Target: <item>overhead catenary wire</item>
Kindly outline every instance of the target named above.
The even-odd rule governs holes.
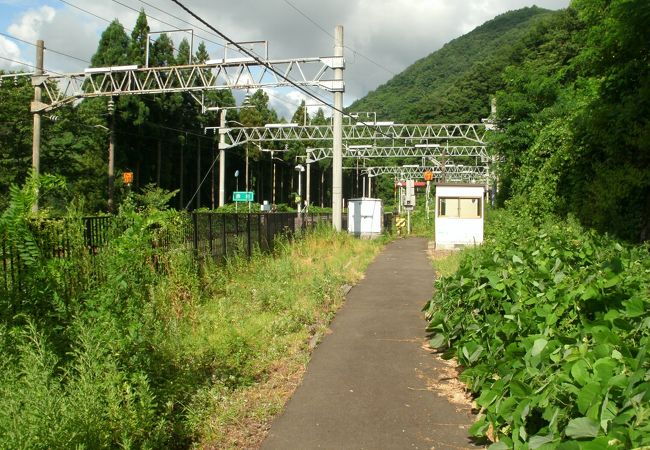
[[[264,61],[257,55],[236,42],[225,34],[214,27],[205,20],[199,16],[178,0],[170,0],[182,9],[222,38],[236,47],[243,53],[252,58],[259,64],[265,67],[277,76],[290,84],[313,99],[319,102],[335,111],[352,119],[355,117],[341,109],[337,108],[332,104],[322,99],[284,74],[275,69],[268,61]],[[372,129],[388,138],[393,138],[378,128],[364,123],[363,125],[367,128]]]
[[[50,52],[82,62],[86,63],[90,63],[90,61],[71,55],[48,47],[44,47],[44,50],[50,51]],[[5,33],[0,32],[0,35],[4,36],[11,39],[36,47],[36,44]]]
[[[8,61],[17,64],[37,69],[35,65],[25,62],[5,57],[1,56],[0,55],[0,59]],[[65,74],[56,71],[45,69],[44,68],[44,72],[64,76]],[[7,74],[7,76],[13,76],[26,75],[28,74],[17,73],[15,74]],[[33,75],[31,73],[27,75]]]
[[[165,25],[173,28],[180,31],[180,27],[153,16],[147,13],[147,19],[153,20]],[[130,6],[117,0],[112,0],[113,2],[122,6],[130,10],[135,12],[139,12],[137,9]],[[208,39],[198,35],[196,36],[205,41],[209,42],[222,47],[226,47],[222,44]],[[177,50],[176,48],[173,49]]]
[[[334,36],[317,22],[296,6],[288,0],[284,0],[284,2],[315,26],[328,36],[334,40]],[[389,69],[353,48],[348,46],[343,46],[355,54],[360,56],[377,67],[393,75],[397,75],[395,72]]]
[[[107,23],[111,23],[112,21],[93,12],[76,5],[66,0],[58,0],[61,2],[71,7],[83,12]],[[151,16],[147,16],[149,19],[157,21],[166,25],[178,28],[163,21]],[[117,1],[113,0],[117,3],[133,11],[138,12],[138,10]],[[124,30],[129,33],[132,33],[133,30],[126,27],[124,27]],[[89,63],[91,61],[83,61]],[[172,48],[177,51],[175,47]]]
[[[194,27],[208,34],[214,34],[204,29],[197,26],[193,23],[189,21],[183,19],[143,0],[138,0],[143,4],[150,7],[177,20],[187,25]],[[203,40],[225,48],[224,44],[214,41],[197,34],[198,38]],[[177,26],[169,25],[175,28],[181,28]]]
[[[258,63],[268,69],[273,73],[310,97],[329,107],[334,111],[338,112],[348,117],[353,118],[350,114],[336,107],[332,104],[325,101],[316,95],[301,86],[287,76],[277,70],[267,61],[263,61],[254,53],[248,50],[222,32],[218,30],[178,0],[171,0],[187,13],[203,24],[222,38],[236,47],[243,53],[252,58]],[[378,128],[363,124],[367,128],[372,129],[387,137],[391,137]],[[197,190],[200,189],[202,184],[207,177],[207,173],[206,176],[199,186]],[[215,162],[213,162],[213,167]]]

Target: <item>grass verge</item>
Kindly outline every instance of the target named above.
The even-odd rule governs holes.
[[[365,268],[383,246],[381,241],[360,240],[322,229],[294,243],[285,243],[275,256],[256,255],[251,261],[233,260],[225,267],[209,267],[204,274],[207,300],[197,309],[196,320],[186,324],[181,339],[171,343],[170,353],[185,355],[190,352],[200,359],[206,355],[220,354],[222,362],[214,371],[215,381],[205,385],[193,396],[187,415],[196,448],[256,448],[268,430],[271,419],[280,411],[299,383],[315,343],[327,332],[327,326],[343,301],[342,285],[357,283],[362,278]]]

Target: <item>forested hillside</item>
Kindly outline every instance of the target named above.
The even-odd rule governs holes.
[[[518,211],[534,217],[542,217],[548,214],[576,215],[584,225],[633,241],[647,240],[650,232],[650,33],[650,3],[642,0],[574,0],[566,11],[549,12],[536,8],[527,8],[502,15],[419,61],[367,96],[350,106],[350,110],[376,110],[382,119],[409,122],[477,121],[489,114],[489,96],[497,95],[499,131],[491,136],[492,149],[502,164],[497,168],[500,205],[509,202]]]
[[[541,20],[557,13],[535,7],[529,7],[503,14],[477,28],[469,33],[451,41],[438,50],[417,61],[399,74],[349,107],[349,111],[376,111],[383,120],[392,120],[403,123],[442,122],[475,122],[489,115],[489,97],[503,86],[502,73],[505,67],[518,61],[524,41],[532,28]]]
[[[500,132],[494,135],[494,149],[504,162],[500,168],[502,201],[510,200],[515,209],[537,217],[552,213],[576,215],[585,226],[612,233],[627,240],[638,241],[648,240],[650,221],[650,65],[650,4],[644,0],[623,1],[575,0],[568,9],[541,22],[529,35],[522,61],[506,69],[502,75],[505,86],[498,94]]]

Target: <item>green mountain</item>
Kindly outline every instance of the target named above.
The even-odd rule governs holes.
[[[417,61],[402,72],[351,105],[348,111],[377,111],[378,118],[405,123],[478,121],[489,114],[489,97],[502,87],[502,72],[505,67],[517,63],[529,32],[545,18],[557,13],[534,6],[502,14],[460,37],[446,44],[440,49]]]

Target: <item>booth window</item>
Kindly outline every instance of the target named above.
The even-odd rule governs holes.
[[[438,217],[449,218],[482,218],[481,198],[470,198],[448,197],[440,197],[439,200]]]

